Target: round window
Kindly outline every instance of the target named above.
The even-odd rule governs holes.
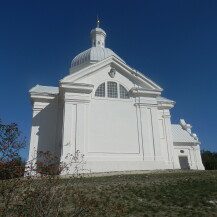
[[[184,150],[180,150],[180,153],[184,153]]]

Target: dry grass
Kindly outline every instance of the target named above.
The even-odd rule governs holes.
[[[57,177],[49,177],[33,179],[22,179],[6,180],[1,183],[0,189],[4,187],[7,193],[11,188],[13,191],[13,196],[11,201],[7,210],[5,204],[1,202],[4,197],[0,198],[0,212],[0,216],[15,217],[15,216],[52,217],[56,216],[69,217],[87,216],[96,217],[122,217],[126,216],[131,217],[154,216],[199,216],[204,217],[217,216],[217,171],[169,171],[159,172],[152,173],[136,174],[122,174],[110,176],[94,177],[88,177],[61,179]],[[56,212],[60,207],[60,213]],[[48,210],[50,215],[46,214]],[[40,208],[39,212],[35,212]]]
[[[217,216],[217,171],[187,171],[181,172],[177,171],[175,172],[157,173],[129,175],[120,175],[100,177],[84,178],[79,179],[79,182],[72,180],[68,189],[67,194],[64,200],[62,212],[61,216],[70,216],[70,210],[81,207],[88,207],[80,216],[136,216],[134,217],[146,216]],[[66,180],[62,180],[64,183]]]

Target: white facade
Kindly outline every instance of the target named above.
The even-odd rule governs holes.
[[[30,91],[30,95],[33,106],[33,116],[29,157],[29,161],[35,157],[36,151],[49,151],[58,156],[64,161],[67,154],[72,154],[79,150],[85,157],[85,168],[95,172],[142,170],[167,169],[176,169],[188,167],[191,169],[204,169],[201,160],[199,142],[195,134],[192,134],[190,130],[191,126],[181,120],[180,125],[171,125],[170,116],[170,109],[174,107],[175,102],[167,99],[160,96],[163,89],[158,85],[142,74],[129,66],[117,55],[111,50],[105,47],[106,32],[98,27],[91,31],[92,48],[85,51],[75,57],[72,62],[69,75],[60,80],[59,87],[35,86]]]

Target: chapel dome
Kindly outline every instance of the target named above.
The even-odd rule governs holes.
[[[72,62],[71,66],[74,67],[80,65],[84,63],[93,63],[98,62],[108,57],[113,56],[114,56],[124,62],[121,58],[110,49],[108,48],[96,47],[92,47],[82,52],[75,57],[72,61]]]
[[[71,65],[72,68],[76,68],[81,65],[83,64],[86,65],[92,64],[100,61],[111,56],[114,56],[123,62],[124,62],[121,58],[110,49],[109,48],[105,48],[105,43],[106,33],[103,29],[99,28],[99,20],[97,20],[97,28],[91,30],[90,34],[92,43],[92,47],[84,51],[79,54],[72,60]]]

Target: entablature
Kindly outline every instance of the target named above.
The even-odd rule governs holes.
[[[175,103],[174,104],[172,103],[167,103],[163,102],[165,103],[158,102],[158,109],[160,110],[169,109],[173,108]]]
[[[155,98],[161,94],[161,91],[157,90],[153,90],[142,88],[131,88],[130,92],[132,95],[138,97],[136,96],[151,97]]]
[[[89,103],[91,99],[90,95],[88,94],[82,94],[69,92],[65,92],[64,95],[63,100],[64,98],[64,102],[75,104],[84,103]]]
[[[36,102],[43,102],[48,103],[52,101],[57,99],[58,97],[57,95],[53,94],[44,94],[46,93],[40,94],[36,94],[30,93],[30,99],[32,104],[34,104]]]
[[[86,93],[88,94],[92,92],[94,88],[94,85],[90,84],[78,83],[64,82],[60,82],[60,85],[61,91],[68,92],[82,93]]]

